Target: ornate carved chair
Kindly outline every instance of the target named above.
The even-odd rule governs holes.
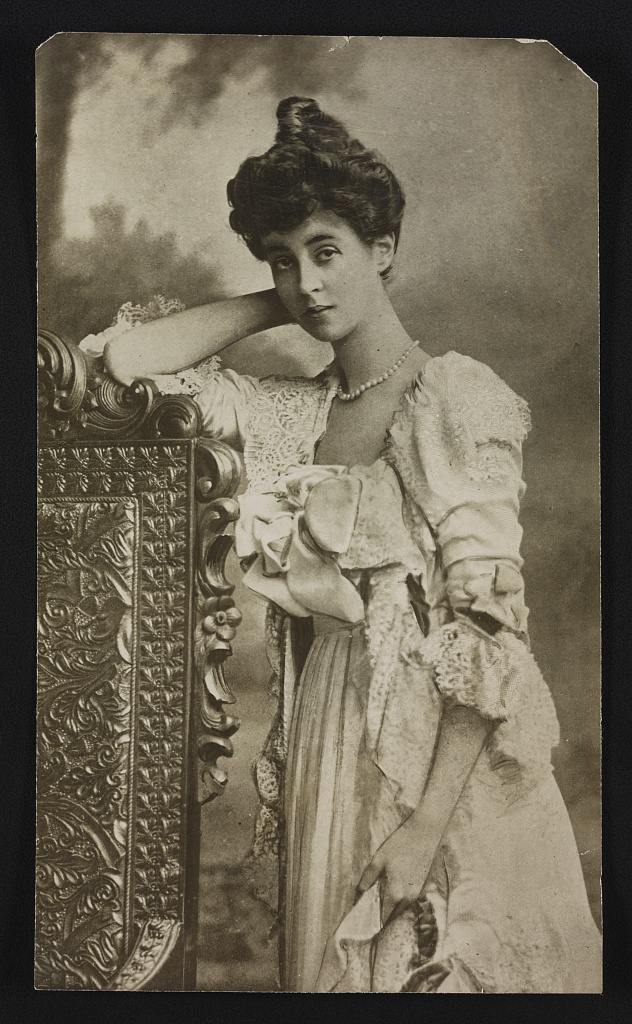
[[[201,418],[193,397],[160,394],[151,380],[137,380],[130,389],[118,384],[78,348],[43,330],[38,339],[40,433],[39,496],[38,742],[36,948],[36,987],[47,989],[194,989],[200,806],[222,793],[227,778],[217,759],[232,755],[231,737],[240,723],[227,710],[235,703],[222,671],[240,618],[224,568],[239,507],[234,498],[241,476],[240,458],[227,444],[198,436]]]

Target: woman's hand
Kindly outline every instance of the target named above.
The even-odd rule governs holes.
[[[382,878],[382,925],[386,923],[395,912],[404,909],[420,895],[429,874],[440,838],[435,829],[429,827],[424,834],[417,822],[411,824],[409,818],[380,847],[363,873],[357,890],[362,892],[371,887],[378,878]]]
[[[383,880],[382,893],[382,920],[384,924],[398,907],[403,908],[419,896],[428,877],[436,851],[472,769],[483,747],[487,736],[488,724],[472,707],[449,706],[444,709],[434,762],[422,799],[413,813],[380,847],[363,873],[358,889],[362,891],[367,889],[381,876]]]

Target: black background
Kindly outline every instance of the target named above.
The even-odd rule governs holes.
[[[35,366],[36,306],[34,53],[37,46],[57,31],[184,32],[512,37],[547,39],[599,83],[600,107],[601,392],[602,396],[604,829],[604,923],[606,954],[603,996],[526,998],[512,995],[475,1007],[455,1001],[423,1012],[455,1021],[476,1015],[518,1021],[549,1015],[554,1021],[629,1020],[632,1003],[631,897],[625,856],[632,841],[630,814],[632,780],[629,675],[627,662],[630,609],[626,536],[630,426],[628,378],[631,366],[631,218],[632,164],[630,136],[632,6],[627,1],[562,3],[554,0],[517,4],[427,2],[322,6],[293,4],[237,4],[234,9],[162,1],[100,4],[92,10],[77,3],[19,3],[13,0],[0,19],[0,158],[2,169],[2,263],[0,269],[3,421],[2,532],[3,578],[1,618],[5,667],[0,684],[0,771],[3,825],[0,842],[6,876],[0,884],[0,1019],[9,1022],[57,1020],[187,1021],[249,1017],[321,1015],[323,1008],[312,996],[203,993],[39,993],[32,989],[35,687],[34,616],[35,580]],[[330,1011],[341,1019],[418,1017],[419,1006],[374,995],[361,1000],[337,999]]]

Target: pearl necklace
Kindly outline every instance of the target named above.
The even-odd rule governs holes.
[[[348,402],[357,398],[366,391],[384,382],[397,371],[414,349],[419,346],[419,341],[415,341],[391,367],[380,376],[370,380],[364,383],[354,390],[348,393],[343,392],[341,387],[338,387],[337,396],[340,400]]]

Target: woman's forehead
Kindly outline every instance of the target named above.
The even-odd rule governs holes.
[[[308,245],[326,238],[344,237],[356,234],[347,222],[332,211],[324,210],[317,210],[299,225],[286,231],[273,231],[265,235],[262,240],[265,251],[270,251],[276,248],[287,248]]]

